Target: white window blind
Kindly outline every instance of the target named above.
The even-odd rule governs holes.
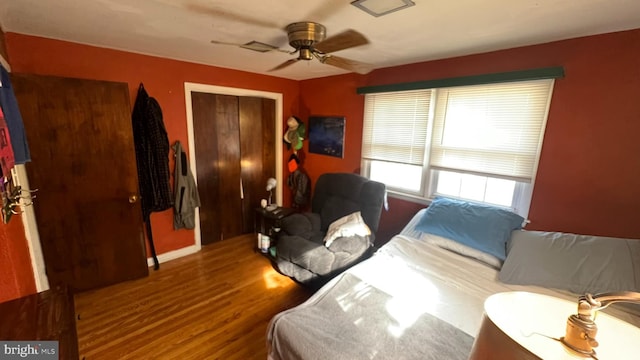
[[[460,171],[507,178],[519,181],[530,182],[534,174],[537,156],[541,142],[553,80],[536,80],[532,81],[470,86],[438,89],[431,148],[430,164],[433,169]]]
[[[423,166],[428,125],[429,110],[431,97],[431,90],[420,90],[388,93],[367,94],[365,98],[362,155],[363,159],[375,160]]]

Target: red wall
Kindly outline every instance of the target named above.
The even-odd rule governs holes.
[[[133,105],[139,83],[143,82],[149,94],[157,99],[161,106],[170,143],[179,140],[187,145],[186,109],[184,91],[184,82],[189,82],[283,93],[283,114],[285,118],[297,113],[299,101],[299,85],[297,81],[208,66],[125,52],[13,33],[6,33],[6,39],[13,72],[124,82],[129,84],[130,98]],[[173,230],[173,211],[169,210],[151,214],[154,240],[158,254],[195,244],[193,230]],[[169,166],[173,168],[173,158]]]
[[[37,292],[36,291],[34,276],[31,266],[30,256],[20,216],[13,216],[8,224],[0,224],[0,302],[6,301]]]
[[[304,164],[313,184],[319,175],[326,172],[334,172],[339,171],[360,173],[360,153],[362,130],[362,114],[364,103],[364,97],[355,95],[355,89],[359,84],[360,75],[354,74],[342,75],[301,82],[301,94],[300,117],[307,124],[309,115],[337,115],[346,117],[345,128],[344,156],[342,159],[329,156],[308,153],[308,141],[303,142],[303,148],[306,152]]]
[[[353,171],[359,167],[361,151],[361,133],[363,113],[363,96],[355,94],[357,87],[501,72],[555,66],[564,66],[566,77],[556,80],[529,217],[531,222],[527,229],[573,232],[588,234],[640,238],[640,105],[640,30],[594,36],[482,54],[381,69],[364,76],[347,75],[301,81],[301,112],[305,119],[308,114],[346,115],[346,139],[344,159],[336,159],[313,154],[307,155],[306,167],[313,181],[322,173],[328,171]],[[383,213],[379,233],[381,242],[403,226],[419,206],[400,200],[391,201],[389,212]]]

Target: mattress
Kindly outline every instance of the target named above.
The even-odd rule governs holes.
[[[397,359],[460,358],[465,359],[482,321],[484,300],[491,294],[509,291],[526,291],[549,295],[573,301],[577,299],[578,294],[531,286],[508,285],[497,281],[498,270],[478,261],[438,247],[417,238],[418,234],[409,230],[396,236],[367,260],[351,268],[328,283],[303,304],[276,315],[270,322],[267,337],[270,359],[379,359],[392,358]],[[637,316],[612,307],[605,311],[635,325],[640,325]]]

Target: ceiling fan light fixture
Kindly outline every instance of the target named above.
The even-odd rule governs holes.
[[[356,0],[350,3],[360,9],[375,17],[379,17],[396,11],[410,7],[415,5],[414,1],[408,0]]]
[[[314,54],[309,47],[303,47],[299,49],[299,53],[298,60],[312,60],[314,55]]]

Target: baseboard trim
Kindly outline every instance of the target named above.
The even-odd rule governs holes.
[[[199,251],[201,247],[196,245],[193,245],[161,254],[157,256],[159,263],[162,263],[182,257],[195,253]],[[147,258],[147,263],[150,268],[154,266],[153,258]]]

